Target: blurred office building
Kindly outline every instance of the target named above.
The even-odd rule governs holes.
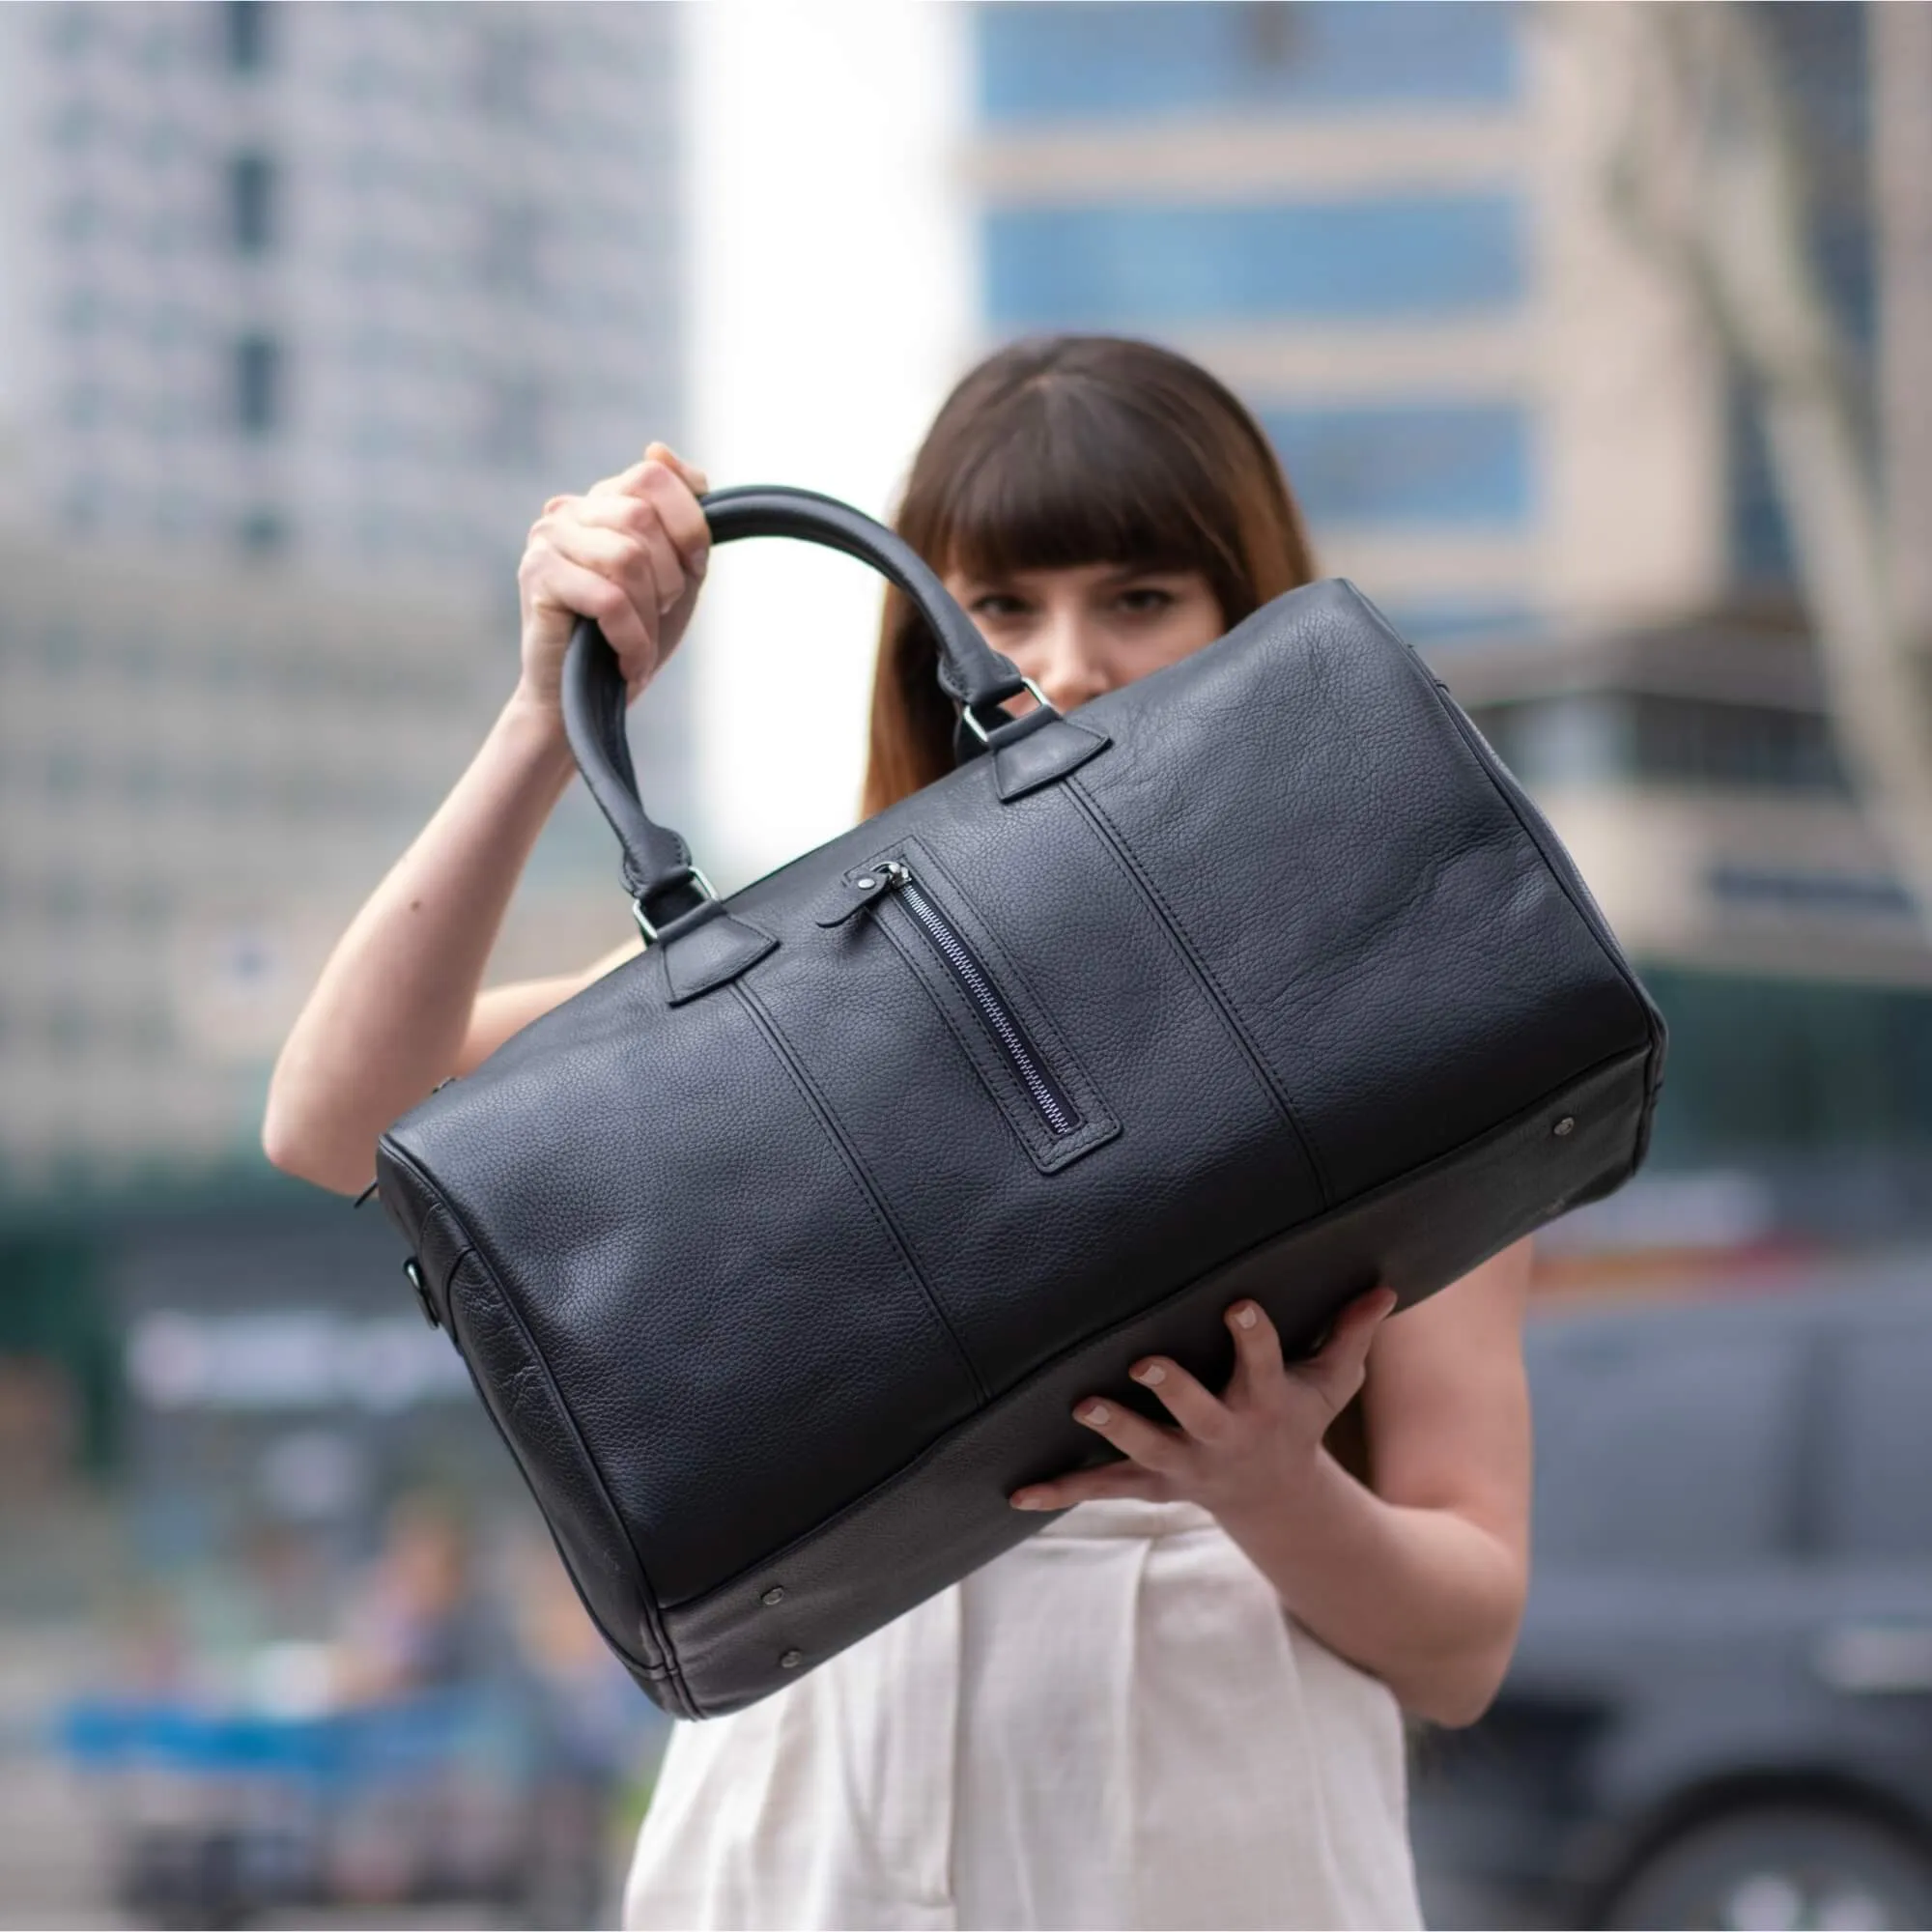
[[[680,368],[674,9],[265,4],[20,5],[0,9],[0,1440],[14,1469],[124,1469],[137,1488],[183,1468],[166,1436],[203,1441],[206,1417],[252,1417],[248,1443],[218,1431],[233,1481],[184,1475],[143,1519],[172,1560],[217,1535],[216,1511],[312,1514],[381,1490],[356,1350],[376,1347],[394,1400],[478,1432],[451,1461],[496,1478],[505,1469],[443,1341],[420,1326],[381,1219],[271,1174],[258,1142],[269,1065],[329,944],[461,771],[517,679],[516,560],[546,497],[623,468],[652,436],[678,436]],[[626,937],[614,845],[584,799],[572,797],[540,845],[492,970],[498,975],[571,970]],[[680,798],[680,680],[668,676],[639,724],[658,794]],[[398,1367],[385,1307],[431,1355]],[[246,1328],[247,1306],[278,1311],[280,1343]],[[336,1466],[356,1471],[334,1485],[267,1474]],[[51,1553],[18,1587],[42,1589],[59,1567]],[[311,1442],[276,1457],[278,1429]]]
[[[1932,949],[1884,849],[1853,802],[1757,407],[1682,272],[1632,230],[1618,202],[1629,144],[1677,139],[1665,116],[1643,111],[1643,40],[1628,7],[1538,8],[1442,1],[1429,5],[984,5],[976,9],[977,123],[968,164],[979,203],[985,333],[1077,327],[1151,334],[1201,356],[1257,408],[1310,515],[1323,569],[1352,576],[1425,651],[1550,811],[1673,1022],[1671,1061],[1651,1173],[1599,1215],[1576,1217],[1553,1244],[1732,1253],[1796,1239],[1887,1239],[1932,1223]],[[1897,307],[1925,277],[1925,222],[1881,245],[1874,158],[1919,129],[1932,79],[1909,9],[1801,4],[1750,9],[1785,83],[1804,161],[1812,253],[1850,352],[1849,377],[1887,425],[1926,417],[1932,336]],[[1893,463],[1894,519],[1908,532],[1926,479]]]

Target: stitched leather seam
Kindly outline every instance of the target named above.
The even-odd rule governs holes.
[[[1113,849],[1168,931],[1270,1097],[1289,1125],[1316,1181],[1323,1209],[1335,1205],[1336,1193],[1312,1141],[1279,1077],[1180,921],[1126,839],[1075,773],[1062,781],[1064,789],[1083,810],[1105,843]]]
[[[1365,615],[1394,643],[1411,671],[1427,685],[1436,703],[1445,711],[1483,774],[1510,810],[1605,959],[1632,991],[1645,1024],[1650,1059],[1646,1081],[1646,1096],[1654,1103],[1662,1083],[1662,1064],[1661,1031],[1649,997],[1607,934],[1607,923],[1592,902],[1578,873],[1574,881],[1567,874],[1574,866],[1566,852],[1553,851],[1505,781],[1493,753],[1483,741],[1451,694],[1374,603],[1350,582],[1347,586]],[[1645,1112],[1631,1173],[1641,1165],[1649,1141],[1655,1111]]]
[[[487,1415],[520,1466],[524,1459],[484,1392],[479,1373],[470,1357],[459,1349]],[[614,1645],[627,1662],[656,1681],[668,1681],[676,1669],[675,1664],[654,1665],[636,1656],[628,1644]],[[574,1569],[566,1559],[559,1544],[558,1552],[565,1574],[591,1622],[602,1630],[605,1621],[592,1605]],[[472,1245],[464,1249],[450,1268],[451,1285],[465,1259],[474,1259],[479,1268],[488,1276],[487,1263]],[[669,1660],[671,1654],[667,1633],[659,1632],[656,1636],[660,1655]],[[553,1529],[553,1542],[557,1541]]]
[[[991,1402],[991,1393],[940,1301],[924,1276],[867,1168],[828,1102],[817,1088],[761,999],[748,987],[734,980],[730,989],[742,1001],[843,1160],[908,1275],[921,1293],[970,1379],[980,1403]]]
[[[1378,1197],[1395,1194],[1417,1179],[1480,1151],[1485,1144],[1515,1131],[1578,1089],[1646,1056],[1647,1049],[1635,1048],[1605,1058],[1551,1089],[1536,1100],[1404,1175],[1361,1190],[1322,1213],[1284,1226],[1203,1269],[1152,1302],[1118,1318],[1105,1328],[1087,1335],[1033,1368],[995,1401],[993,1408],[1009,1408],[1035,1384],[1058,1371],[1071,1357],[1104,1345],[1122,1333],[1181,1302],[1205,1285],[1291,1236],[1308,1232],[1325,1218],[1356,1211]],[[951,1448],[960,1429],[980,1427],[987,1419],[983,1413],[950,1430],[817,1525],[717,1585],[666,1606],[668,1616],[691,1611],[781,1570],[787,1560],[810,1548],[830,1530],[917,1477],[923,1467]],[[696,1657],[699,1669],[718,1646]]]
[[[632,1558],[639,1597],[666,1667],[666,1681],[691,1716],[701,1715],[684,1681],[674,1647],[663,1623],[661,1607],[639,1552],[607,1481],[550,1366],[486,1251],[474,1242],[465,1253],[475,1261],[504,1315],[524,1346],[565,1427],[610,1520],[617,1528]]]

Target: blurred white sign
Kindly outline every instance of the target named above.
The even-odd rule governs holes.
[[[216,1316],[161,1311],[140,1317],[133,1325],[125,1357],[129,1382],[144,1402],[158,1409],[282,1410],[347,1406],[381,1412],[396,1411],[425,1401],[470,1396],[470,1384],[465,1365],[446,1340],[412,1314],[354,1319],[324,1311],[296,1310]]]

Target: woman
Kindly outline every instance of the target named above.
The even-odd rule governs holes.
[[[1017,1492],[1014,1508],[1064,1512],[997,1561],[747,1711],[676,1730],[625,1889],[627,1926],[1383,1926],[1420,1922],[1406,1830],[1403,1719],[1469,1723],[1493,1697],[1515,1640],[1526,1583],[1530,1434],[1520,1340],[1528,1258],[1524,1242],[1390,1322],[1383,1291],[1346,1308],[1318,1351],[1292,1364],[1255,1303],[1227,1310],[1238,1367],[1219,1395],[1159,1357],[1133,1366],[1173,1418],[1164,1428],[1093,1399],[1074,1413],[1122,1453],[1116,1463]],[[958,384],[916,458],[897,522],[988,638],[1063,710],[1190,653],[1315,571],[1296,510],[1270,447],[1239,402],[1194,363],[1145,343],[1067,336],[1002,350]],[[523,561],[523,679],[475,763],[348,930],[289,1039],[270,1091],[265,1141],[275,1163],[347,1192],[364,1183],[378,1132],[446,1074],[470,1068],[513,1032],[637,950],[628,946],[583,974],[478,993],[485,958],[519,868],[572,769],[558,716],[558,668],[577,612],[597,617],[637,695],[683,635],[706,567],[701,474],[656,443],[636,468],[544,508]],[[881,810],[950,767],[952,709],[934,683],[932,639],[897,594],[889,595],[873,697],[865,811]]]

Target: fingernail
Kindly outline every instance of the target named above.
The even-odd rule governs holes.
[[[1252,1304],[1243,1306],[1236,1311],[1236,1320],[1238,1325],[1245,1329],[1255,1327],[1258,1318],[1258,1311]]]
[[[1111,1419],[1111,1409],[1105,1403],[1094,1401],[1075,1410],[1075,1420],[1088,1425],[1103,1425]]]
[[[1132,1371],[1133,1378],[1149,1386],[1157,1386],[1165,1380],[1165,1370],[1158,1362],[1144,1364]]]
[[[1018,1510],[1036,1511],[1046,1507],[1043,1500],[1037,1492],[1026,1491],[1014,1493],[1009,1499],[1010,1505]]]

